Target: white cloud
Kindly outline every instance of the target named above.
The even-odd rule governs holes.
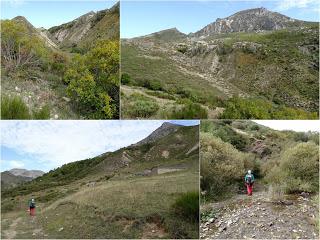
[[[254,122],[271,128],[277,130],[290,130],[300,132],[315,131],[319,132],[320,130],[320,121],[318,120],[255,120]]]
[[[134,143],[144,138],[163,123],[163,121],[1,121],[1,145],[8,148],[12,149],[21,155],[27,155],[31,156],[44,164],[48,164],[51,166],[56,167],[69,162],[80,160],[96,156],[104,152],[116,150]]]
[[[10,160],[7,161],[11,168],[23,168],[25,165],[22,161]]]
[[[319,6],[318,5],[318,0],[282,0],[277,3],[277,9],[281,11],[286,10],[292,9],[293,8],[297,8],[301,9],[305,8],[309,8],[315,5]]]

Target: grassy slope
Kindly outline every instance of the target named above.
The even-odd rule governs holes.
[[[2,194],[2,237],[6,233],[12,220],[21,217],[21,221],[17,227],[17,237],[37,238],[41,237],[58,238],[138,238],[142,237],[157,238],[171,238],[175,237],[198,238],[198,224],[190,222],[175,215],[171,207],[175,200],[182,193],[189,191],[198,191],[199,180],[198,175],[198,152],[196,151],[186,156],[186,152],[197,142],[198,127],[183,127],[176,133],[165,137],[154,144],[150,144],[122,149],[114,153],[94,159],[73,163],[78,166],[70,167],[72,163],[45,175],[36,181]],[[158,166],[171,166],[176,165],[189,166],[185,170],[161,175],[145,176],[137,176],[135,173]],[[30,228],[29,217],[25,212],[27,200],[34,196],[38,204],[38,216],[35,223]],[[124,150],[134,161],[130,163],[130,167],[119,167],[112,175],[106,170],[115,165],[116,159],[119,161]],[[165,159],[162,155],[163,150],[169,151],[169,158]],[[96,182],[94,187],[87,187],[88,182]],[[38,186],[43,184],[42,191],[36,190]],[[63,231],[57,231],[63,226]],[[61,175],[62,169],[66,174]],[[31,235],[36,231],[37,235]]]
[[[155,102],[152,100],[158,97],[162,98],[155,101],[159,108],[160,109],[149,118],[161,119],[170,117],[168,115],[174,107],[181,107],[186,99],[193,102],[205,103],[214,105],[217,97],[222,98],[226,96],[220,91],[211,85],[205,80],[199,76],[190,74],[179,69],[175,63],[164,54],[160,54],[155,52],[142,53],[137,47],[125,44],[122,44],[121,49],[121,69],[122,73],[129,74],[131,81],[132,91],[136,91],[134,86],[143,86],[147,82],[158,84],[163,89],[159,91],[153,91],[143,87],[139,88],[139,91],[142,91],[148,101]],[[123,117],[128,118],[132,118],[136,117],[129,114],[126,108],[129,108],[134,103],[135,98],[123,91],[122,101],[123,107]],[[162,99],[174,101],[173,103],[167,104]],[[185,93],[189,94],[186,97]]]
[[[156,81],[161,83],[163,87],[168,91],[176,89],[188,89],[193,91],[195,95],[209,98],[215,96],[223,96],[223,94],[213,87],[208,86],[207,82],[202,79],[202,78],[194,76],[181,72],[172,60],[168,59],[164,54],[157,55],[158,58],[151,59],[143,56],[143,52],[142,54],[137,47],[131,46],[126,44],[122,44],[121,53],[121,67],[122,73],[128,73],[136,84],[140,85],[146,81]],[[158,53],[152,53],[150,55],[155,55]]]

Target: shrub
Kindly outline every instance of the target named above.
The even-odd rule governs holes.
[[[15,70],[18,68],[22,68],[26,69],[30,67],[38,67],[48,60],[47,58],[49,54],[49,52],[44,43],[39,37],[34,34],[30,35],[30,31],[24,23],[12,20],[1,20],[1,43],[2,63],[7,70]]]
[[[178,197],[175,202],[172,206],[174,212],[177,216],[188,219],[191,222],[199,222],[199,193],[197,192],[187,192]]]
[[[163,88],[160,81],[155,80],[149,81],[151,80],[146,80],[142,83],[142,87],[144,87],[151,90],[158,91],[163,90]]]
[[[65,70],[66,72],[66,68],[68,61],[67,57],[64,53],[58,52],[54,52],[52,55],[52,61],[51,65],[50,65],[53,71],[59,74],[64,74]]]
[[[151,116],[156,113],[159,109],[159,105],[156,102],[156,101],[143,95],[139,94],[133,94],[131,97],[130,103],[127,109],[127,114],[130,116],[134,118],[147,118]]]
[[[67,91],[69,96],[73,101],[75,106],[84,117],[98,119],[109,119],[118,117],[119,99],[119,78],[118,74],[119,70],[119,43],[116,41],[109,41],[105,40],[97,43],[94,48],[89,51],[83,56],[75,55],[69,69],[65,72],[64,80],[68,85]]]
[[[28,107],[27,106],[20,97],[17,96],[13,97],[2,96],[1,99],[1,119],[29,119],[31,118]]]
[[[188,50],[188,46],[186,45],[178,45],[177,47],[177,51],[183,54],[185,54]]]
[[[180,95],[183,98],[187,98],[193,101],[198,101],[198,99],[196,95],[192,90],[184,88],[179,88],[176,90],[176,94]]]
[[[121,83],[125,85],[128,85],[130,82],[131,78],[129,74],[125,73],[124,72],[121,76]]]
[[[305,143],[299,143],[295,146],[286,150],[282,155],[278,166],[274,166],[268,174],[267,173],[266,179],[272,184],[276,184],[280,185],[285,184],[285,189],[287,193],[299,192],[303,191],[312,192],[318,192],[319,184],[319,152],[318,147],[315,143],[311,142]]]
[[[214,199],[218,199],[223,197],[232,191],[239,183],[243,181],[243,176],[247,169],[255,169],[255,163],[252,155],[240,152],[234,148],[231,144],[224,142],[208,133],[203,133],[200,138],[201,150],[201,162],[200,166],[201,170],[201,191],[205,190],[207,192],[206,197]]]
[[[175,119],[204,119],[208,118],[208,113],[206,109],[201,106],[201,105],[196,103],[188,102],[182,108],[176,107],[174,108],[172,112],[169,116],[168,118]]]
[[[275,105],[268,101],[262,99],[254,98],[250,98],[246,99],[237,97],[230,98],[225,104],[225,110],[219,118],[226,119],[318,119],[318,114],[314,112],[308,112],[301,109],[296,109],[283,106]]]
[[[251,126],[250,129],[250,130],[254,131],[258,131],[260,129],[259,125],[255,124]]]
[[[46,106],[39,110],[33,110],[32,112],[19,96],[10,97],[6,96],[2,96],[1,99],[1,119],[25,119],[23,120],[30,119],[49,119],[50,117],[50,111],[49,106]]]
[[[224,121],[226,120],[222,121],[203,121],[201,125],[203,125],[202,130],[202,131],[211,133],[213,136],[218,137],[225,142],[227,142],[231,144],[236,148],[241,151],[244,151],[249,143],[249,139],[246,137],[234,131],[229,125],[230,125],[230,121]],[[232,126],[237,126],[235,127],[239,128],[239,126],[244,127],[245,125],[241,122],[237,121],[232,123]]]

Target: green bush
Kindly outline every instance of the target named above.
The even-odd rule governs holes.
[[[19,69],[26,69],[46,66],[48,62],[51,53],[45,45],[45,42],[39,37],[35,34],[30,34],[28,26],[21,21],[9,20],[1,20],[1,46],[2,60],[1,64],[5,67],[6,70],[15,72]]]
[[[262,99],[254,98],[249,98],[245,99],[245,98],[234,97],[230,99],[225,103],[225,109],[223,113],[220,117],[222,119],[318,119],[318,113],[314,112],[308,112],[301,109],[295,109],[283,106],[275,105],[271,102]]]
[[[97,43],[94,48],[93,48],[84,55],[75,55],[64,77],[64,82],[68,84],[67,91],[68,95],[73,101],[74,105],[84,117],[94,119],[107,119],[118,118],[119,114],[119,63],[119,45],[118,41],[109,41],[105,40]]]
[[[151,90],[158,91],[163,90],[163,88],[161,82],[156,80],[151,81],[149,80],[145,80],[142,85],[142,87],[144,87]]]
[[[134,94],[132,95],[131,96],[130,103],[126,109],[128,115],[133,118],[146,118],[150,117],[154,114],[159,110],[159,106],[156,102],[156,101],[143,95],[139,94]]]
[[[121,83],[125,85],[126,85],[130,84],[131,80],[131,78],[129,74],[125,73],[124,72],[121,76]]]
[[[168,118],[175,119],[204,119],[208,118],[208,111],[199,104],[190,102],[187,102],[182,108],[178,107],[175,107],[172,112],[171,114],[170,112]]]
[[[30,119],[31,117],[29,110],[27,106],[20,97],[17,96],[13,97],[2,96],[1,99],[1,119]]]
[[[227,142],[231,144],[237,149],[241,151],[244,151],[247,147],[249,143],[249,141],[248,137],[246,137],[236,132],[229,126],[230,122],[227,120],[223,120],[225,121],[203,121],[201,124],[201,129],[203,132],[207,132],[212,134],[213,136],[218,137],[225,142]],[[244,123],[238,121],[232,123],[232,126],[236,126],[237,128],[242,127],[240,128],[245,128],[245,127]]]
[[[1,119],[19,119],[23,120],[32,119],[49,119],[50,117],[50,111],[49,106],[46,106],[39,110],[33,110],[32,112],[19,96],[10,97],[6,96],[2,96],[1,99]]]
[[[295,146],[284,151],[281,157],[279,164],[273,167],[266,177],[267,181],[272,184],[284,185],[287,193],[302,192],[302,191],[313,192],[318,192],[319,188],[319,150],[317,145],[313,142],[309,142],[305,143],[299,143]]]
[[[174,213],[178,216],[187,219],[192,222],[199,222],[199,193],[197,192],[187,192],[178,197],[175,202],[172,206]]]
[[[200,137],[201,153],[200,161],[201,179],[201,190],[207,192],[205,197],[208,198],[217,200],[231,193],[236,191],[236,188],[239,183],[243,182],[244,175],[247,169],[256,169],[256,164],[252,155],[250,154],[241,152],[234,148],[231,144],[223,142],[222,140],[213,136],[209,133],[202,133]]]

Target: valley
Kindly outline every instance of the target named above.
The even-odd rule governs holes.
[[[121,39],[121,68],[123,89],[122,94],[122,118],[194,118],[261,119],[318,119],[318,82],[319,64],[317,56],[319,52],[318,43],[319,28],[317,23],[296,20],[264,8],[257,8],[239,12],[227,18],[219,19],[195,33],[185,34],[174,28],[161,31],[144,36],[127,39]],[[128,92],[139,91],[144,93],[137,93],[133,95]],[[142,114],[142,106],[147,106]],[[164,107],[162,101],[168,102]]]
[[[29,182],[7,190],[2,190],[2,219],[1,234],[2,238],[30,238],[34,239],[45,238],[193,238],[198,239],[199,195],[198,191],[199,181],[199,134],[198,136],[199,126],[182,126],[169,123],[165,123],[146,138],[136,143],[113,152],[108,152],[94,158],[70,163],[53,170]],[[35,217],[30,217],[27,211],[27,203],[30,198],[35,198],[37,204]]]

